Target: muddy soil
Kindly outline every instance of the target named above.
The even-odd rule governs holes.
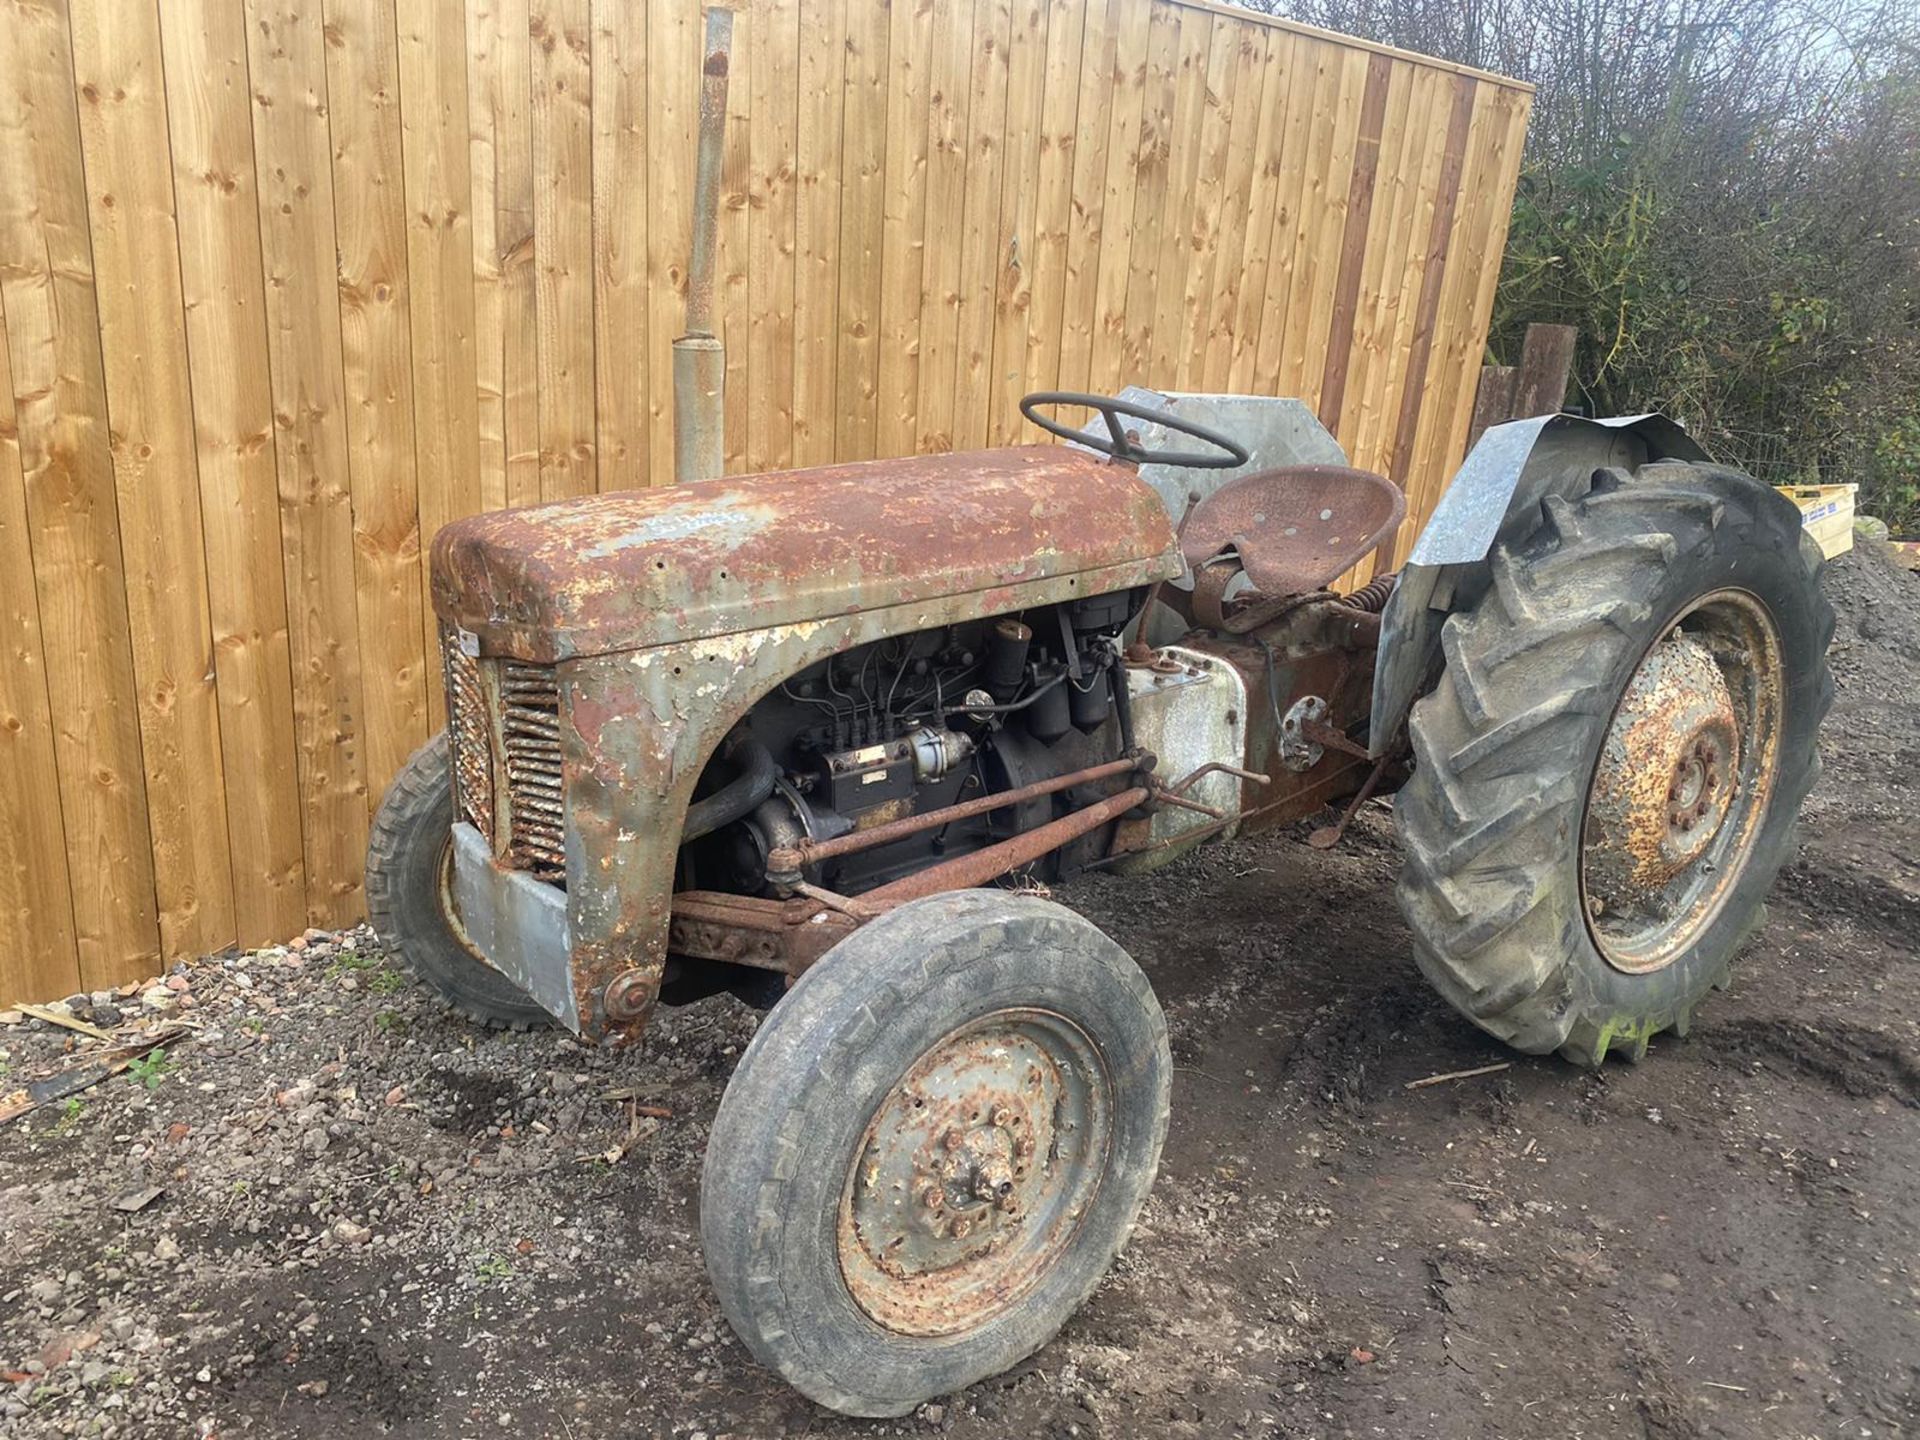
[[[952,1436],[1871,1437],[1920,1433],[1920,654],[1920,584],[1875,552],[1833,565],[1838,695],[1800,857],[1783,876],[1766,923],[1688,1040],[1659,1039],[1645,1063],[1586,1074],[1559,1061],[1510,1057],[1431,997],[1413,971],[1390,891],[1396,864],[1389,813],[1369,809],[1339,852],[1314,853],[1299,830],[1217,849],[1149,881],[1090,880],[1064,893],[1140,958],[1167,1006],[1178,1066],[1172,1133],[1160,1179],[1131,1248],[1092,1303],[1029,1364],[893,1423],[850,1422],[809,1405],[756,1366],[729,1334],[703,1278],[696,1187],[708,1121],[757,1014],[726,996],[665,1014],[639,1054],[593,1054],[553,1034],[487,1036],[444,1016],[360,934],[308,935],[293,947],[203,960],[145,995],[76,997],[76,1009],[131,1035],[143,1025],[191,1026],[162,1059],[0,1128],[0,1434],[355,1436]],[[31,1020],[0,1031],[6,1090],[105,1047]],[[1506,1061],[1502,1072],[1409,1091],[1410,1080]]]

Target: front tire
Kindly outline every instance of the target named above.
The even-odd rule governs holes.
[[[702,1233],[709,1272],[729,1323],[757,1358],[814,1401],[852,1416],[895,1416],[1005,1369],[1042,1347],[1091,1293],[1125,1242],[1155,1174],[1167,1122],[1172,1067],[1164,1019],[1146,980],[1123,950],[1083,918],[1041,899],[969,890],[917,900],[866,924],[805,973],[757,1032],[726,1091],[709,1139],[702,1185]]]
[[[415,753],[396,775],[383,798],[371,830],[366,867],[366,891],[370,923],[385,948],[452,1009],[488,1027],[527,1030],[553,1024],[549,1012],[469,950],[448,910],[446,884],[454,811],[448,742],[444,730]]]
[[[1422,972],[1463,1015],[1516,1048],[1598,1066],[1611,1050],[1638,1060],[1655,1033],[1686,1030],[1702,996],[1727,980],[1731,958],[1764,917],[1764,897],[1791,851],[1794,820],[1819,771],[1816,734],[1833,692],[1825,655],[1834,620],[1818,584],[1821,554],[1803,535],[1796,507],[1745,475],[1718,467],[1656,461],[1633,474],[1601,470],[1584,498],[1546,500],[1544,525],[1518,548],[1497,547],[1490,561],[1492,586],[1476,607],[1445,620],[1443,677],[1411,712],[1415,772],[1395,803],[1405,860],[1398,893]]]

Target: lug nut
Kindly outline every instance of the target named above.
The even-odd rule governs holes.
[[[960,1149],[965,1142],[965,1136],[959,1129],[953,1129],[948,1132],[944,1138],[945,1148],[951,1151]]]
[[[952,1222],[951,1231],[953,1238],[960,1239],[965,1239],[971,1231],[971,1223],[966,1217],[959,1217]]]
[[[942,1208],[944,1201],[944,1194],[940,1186],[935,1185],[927,1188],[923,1195],[923,1202],[927,1208],[935,1210]]]
[[[1010,1108],[1002,1106],[995,1109],[992,1116],[993,1123],[997,1128],[1008,1128],[1014,1121],[1014,1115]]]

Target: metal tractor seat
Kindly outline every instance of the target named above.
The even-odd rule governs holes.
[[[1372,551],[1399,525],[1406,511],[1404,493],[1382,476],[1345,466],[1305,465],[1271,469],[1235,478],[1196,504],[1180,530],[1182,556],[1194,574],[1194,620],[1215,630],[1241,630],[1249,617],[1268,608],[1258,603],[1319,592]],[[1236,605],[1230,620],[1225,612],[1229,599]]]

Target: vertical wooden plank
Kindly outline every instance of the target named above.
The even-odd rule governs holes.
[[[1424,245],[1443,156],[1448,97],[1444,74],[1426,67],[1397,67],[1384,135],[1397,141],[1397,151],[1379,183],[1387,203],[1376,197],[1376,231],[1383,243],[1370,242],[1355,347],[1363,362],[1357,387],[1350,384],[1348,409],[1355,412],[1353,454],[1357,463],[1384,474],[1391,457],[1401,386],[1404,382],[1424,258]]]
[[[363,705],[338,295],[334,267],[334,213],[322,17],[296,0],[248,0],[247,29],[271,381],[294,694],[309,921],[314,924],[342,923],[359,915],[368,814],[362,731]]]
[[[647,167],[647,286],[650,299],[647,378],[648,478],[651,484],[666,484],[672,480],[674,435],[671,342],[684,331],[685,271],[691,231],[692,181],[696,142],[702,21],[698,0],[629,0],[647,5],[646,103],[648,122]],[[743,70],[737,38],[733,76]]]
[[[799,98],[793,61],[799,46],[800,14],[798,0],[764,0],[757,12],[752,60],[754,104],[751,122],[752,211],[750,221],[750,366],[753,386],[748,405],[748,468],[757,471],[784,469],[793,463],[795,371],[794,360],[796,202],[794,188]]]
[[[1238,273],[1230,359],[1225,389],[1248,394],[1254,385],[1260,332],[1267,308],[1267,278],[1273,261],[1274,236],[1283,207],[1280,203],[1288,159],[1283,147],[1295,59],[1294,36],[1286,31],[1268,30],[1262,68],[1261,96],[1256,127],[1253,176]]]
[[[10,1000],[47,998],[71,994],[81,986],[48,680],[44,660],[44,641],[34,569],[4,310],[0,305],[0,814],[8,818],[0,828],[0,993]]]
[[[407,232],[407,258],[413,367],[418,529],[415,561],[423,598],[423,656],[438,656],[437,628],[431,608],[428,548],[443,524],[481,509],[468,126],[467,49],[463,0],[406,0],[396,6]],[[443,686],[428,684],[429,729],[445,724]]]
[[[1086,262],[1090,253],[1097,255],[1099,219],[1095,214],[1091,253],[1083,235],[1078,270],[1073,264],[1082,175],[1088,176],[1087,196],[1097,206],[1100,191],[1091,183],[1094,163],[1103,152],[1111,92],[1105,78],[1094,69],[1105,49],[1105,0],[1046,0],[1044,69],[1041,75],[1040,151],[1035,182],[1034,221],[1026,281],[1029,298],[1022,389],[1063,388],[1069,329],[1074,330],[1074,364],[1083,371],[1091,337],[1094,267]],[[1042,439],[1019,415],[1016,395],[1009,407],[1003,390],[1002,420],[998,428],[1001,444]],[[1099,139],[1089,143],[1096,155],[1082,155],[1082,109],[1098,112]],[[1069,320],[1068,292],[1080,299],[1084,308]]]
[[[479,503],[483,509],[525,506],[541,500],[530,66],[531,39],[527,0],[467,0],[470,225],[473,249],[475,388]]]
[[[888,21],[891,7],[876,0],[844,0],[846,17],[844,99],[838,251],[838,290],[834,457],[843,461],[873,458],[877,454],[879,338],[881,319],[889,87]]]
[[[1462,456],[1495,296],[1522,156],[1530,95],[1510,87],[1493,88],[1494,101],[1485,156],[1485,178],[1477,233],[1473,237],[1474,286],[1470,304],[1460,324],[1458,345],[1450,346],[1449,393],[1435,397],[1446,417],[1444,439],[1430,481],[1432,499],[1436,500]]]
[[[1257,393],[1287,395],[1295,392],[1282,388],[1282,372],[1296,382],[1301,368],[1296,357],[1289,353],[1290,329],[1295,312],[1293,299],[1309,227],[1303,213],[1314,195],[1310,187],[1321,132],[1313,120],[1325,96],[1331,96],[1337,81],[1335,48],[1323,41],[1295,35],[1292,46],[1292,64],[1284,115],[1272,234],[1251,388]]]
[[[1050,129],[1043,109],[1049,58],[1049,7],[1046,0],[1014,0],[1009,44],[999,227],[997,237],[991,351],[979,393],[971,399],[982,415],[981,442],[992,445],[1014,444],[1028,428],[1017,407],[1022,394],[1039,387],[1030,382],[1030,323],[1038,318],[1035,310],[1037,281],[1058,297],[1057,273],[1064,261],[1066,211],[1071,175],[1071,154],[1061,151],[1060,140],[1071,142],[1070,122],[1073,86],[1070,71],[1066,78],[1067,131],[1062,137],[1057,114]],[[1058,353],[1057,308],[1052,343],[1047,353]]]
[[[501,47],[499,0],[466,0],[468,127],[468,167],[472,214],[476,427],[479,493],[483,510],[507,507],[505,396],[505,293],[498,224],[499,137],[495,118]]]
[[[957,380],[962,247],[954,242],[958,224],[964,217],[968,175],[967,129],[976,0],[941,0],[934,14],[927,147],[927,242],[923,256],[919,351],[919,392],[915,450],[924,453],[952,450],[954,389]],[[995,0],[978,0],[991,10]]]
[[[839,308],[843,81],[845,76],[847,8],[868,4],[871,0],[799,0],[798,56],[787,61],[797,72],[794,195],[793,370],[794,374],[792,464],[822,465],[834,459]]]
[[[239,0],[211,0],[198,7],[164,6],[161,17],[175,199],[224,765],[237,943],[259,945],[294,935],[307,924],[292,678],[277,489],[275,449],[244,19]]]
[[[1333,429],[1354,463],[1371,469],[1379,463],[1370,439],[1377,431],[1377,377],[1387,367],[1382,344],[1391,333],[1392,320],[1385,293],[1389,274],[1397,287],[1405,254],[1401,227],[1406,189],[1404,167],[1410,163],[1417,176],[1419,165],[1418,140],[1426,134],[1425,125],[1417,137],[1408,122],[1413,93],[1412,68],[1390,63],[1382,92],[1382,119],[1364,229],[1359,242],[1361,253],[1353,295],[1341,404]],[[1349,210],[1348,241],[1358,225],[1357,210]],[[1331,395],[1323,392],[1323,404],[1330,408]],[[1367,128],[1363,117],[1363,146]]]
[[[383,0],[325,0],[328,95],[335,203],[335,229],[363,691],[366,777],[370,795],[377,796],[429,732],[424,614],[430,613],[422,578],[415,446],[407,241],[397,47],[393,9]]]
[[[1211,309],[1211,286],[1226,202],[1223,185],[1227,161],[1242,22],[1221,15],[1213,20],[1203,61],[1193,77],[1199,86],[1197,112],[1192,122],[1183,164],[1191,178],[1184,183],[1175,268],[1181,278],[1177,296],[1168,295],[1167,349],[1160,361],[1161,371],[1178,390],[1195,390],[1202,384]]]
[[[502,287],[502,417],[506,472],[506,504],[528,506],[541,500],[537,278],[535,251],[534,178],[532,105],[532,39],[528,0],[497,0],[497,46],[491,97],[494,131],[495,246]]]
[[[1478,82],[1469,76],[1450,77],[1447,90],[1447,118],[1441,139],[1442,154],[1437,177],[1432,184],[1433,204],[1425,233],[1419,287],[1412,304],[1414,319],[1404,362],[1405,374],[1386,473],[1412,495],[1416,477],[1411,472],[1428,370],[1447,265],[1447,252],[1458,203]],[[1389,564],[1390,554],[1381,554],[1378,564]]]
[[[889,71],[883,217],[880,354],[878,364],[876,450],[881,457],[913,453],[918,430],[921,286],[924,260],[932,83],[932,39],[934,0],[892,0],[889,19]]]
[[[590,20],[587,0],[534,0],[529,9],[533,67],[530,85],[534,168],[535,272],[541,487],[544,500],[594,493],[597,481],[593,207]]]
[[[592,130],[591,180],[595,405],[599,490],[637,489],[648,484],[649,326],[650,300],[647,289],[648,240],[645,9],[626,0],[592,0],[590,102]]]
[[[1281,355],[1280,394],[1296,395],[1318,411],[1335,301],[1336,283],[1345,227],[1369,54],[1327,44],[1326,69],[1317,74],[1308,167],[1301,204],[1285,340]]]
[[[1268,41],[1277,31],[1244,23],[1232,25],[1235,45],[1231,112],[1222,173],[1220,219],[1216,234],[1209,239],[1207,277],[1203,291],[1205,325],[1200,337],[1205,351],[1195,357],[1191,383],[1197,388],[1216,392],[1228,389],[1241,312],[1241,290],[1246,278],[1243,266],[1246,236],[1259,205],[1258,196],[1271,188],[1258,183],[1259,127],[1263,117],[1271,118],[1266,90],[1272,67]],[[1263,218],[1270,227],[1270,205]]]
[[[718,265],[718,306],[726,361],[725,468],[729,475],[748,470],[751,325],[751,168],[753,11],[743,7],[734,14],[726,134],[723,160]]]
[[[1464,377],[1470,369],[1476,381],[1485,333],[1469,333],[1469,324],[1482,283],[1490,205],[1504,210],[1510,202],[1507,193],[1495,200],[1488,194],[1501,169],[1498,140],[1504,125],[1498,88],[1480,85],[1473,98],[1456,209],[1445,246],[1445,269],[1434,332],[1434,349],[1419,402],[1418,425],[1408,476],[1409,517],[1377,563],[1389,566],[1402,553],[1442,491],[1451,470],[1453,402],[1456,393],[1464,393],[1470,403],[1474,385]],[[1492,279],[1486,281],[1490,300]]]
[[[1121,315],[1122,332],[1116,367],[1099,388],[1152,384],[1158,281],[1163,260],[1163,238],[1170,225],[1177,231],[1178,221],[1166,214],[1170,191],[1168,171],[1176,122],[1177,89],[1181,59],[1181,9],[1170,5],[1151,8],[1144,83],[1145,91],[1134,161],[1132,218],[1128,272]],[[1208,17],[1198,12],[1195,26]]]
[[[1001,180],[1006,147],[1012,0],[976,0],[971,74],[969,83],[963,219],[955,323],[955,376],[948,449],[971,450],[985,446],[990,399],[996,282],[1001,268]]]
[[[1332,279],[1331,307],[1319,391],[1318,409],[1323,423],[1336,431],[1341,422],[1380,157],[1392,62],[1382,54],[1368,56],[1359,120]]]
[[[0,50],[14,62],[0,67],[0,279],[16,423],[55,743],[76,946],[82,983],[97,988],[155,972],[160,945],[122,560],[67,20],[63,4],[47,1],[0,8]]]
[[[185,334],[158,20],[152,5],[136,0],[81,0],[72,11],[73,83],[77,90],[115,485],[118,499],[162,946],[166,954],[200,953],[230,943],[234,928],[230,853]]]
[[[1205,147],[1213,140],[1211,118],[1217,109],[1210,76],[1214,58],[1215,16],[1208,11],[1179,8],[1174,92],[1162,196],[1158,207],[1158,253],[1146,322],[1150,343],[1143,351],[1142,383],[1157,388],[1179,388],[1181,362],[1188,350],[1186,318],[1198,301],[1188,288],[1195,266],[1194,243],[1198,228],[1211,224],[1211,216],[1203,214],[1203,192],[1217,198],[1217,176],[1210,181],[1203,175]],[[1224,33],[1233,22],[1222,17],[1216,23]]]
[[[1140,133],[1145,109],[1152,8],[1108,0],[1106,30],[1112,41],[1101,44],[1092,76],[1112,91],[1109,119],[1103,130],[1092,130],[1090,121],[1076,126],[1077,137],[1098,138],[1099,165],[1089,164],[1083,175],[1076,161],[1076,196],[1091,196],[1098,186],[1098,210],[1077,206],[1075,237],[1070,239],[1069,268],[1079,282],[1067,305],[1069,318],[1063,356],[1063,377],[1082,373],[1081,390],[1110,391],[1123,367]],[[1078,370],[1081,340],[1072,322],[1076,298],[1089,301],[1093,322],[1084,336],[1084,371]],[[1076,268],[1073,255],[1084,257]]]

